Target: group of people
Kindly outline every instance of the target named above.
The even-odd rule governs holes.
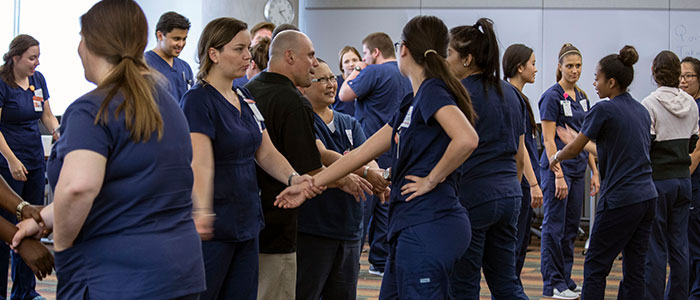
[[[0,175],[0,205],[3,209],[0,236],[13,248],[12,299],[42,299],[34,289],[34,273],[39,279],[51,273],[55,258],[36,239],[53,230],[58,299],[356,299],[361,248],[368,240],[370,273],[383,276],[380,299],[479,299],[482,270],[493,299],[527,299],[520,278],[529,240],[533,209],[543,205],[542,244],[543,296],[558,299],[603,299],[607,274],[621,251],[624,267],[618,299],[684,299],[700,295],[700,188],[698,120],[700,60],[688,57],[681,60],[671,51],[661,51],[654,60],[651,71],[659,88],[640,103],[628,93],[638,55],[632,45],[599,60],[594,85],[600,99],[594,106],[579,86],[583,53],[566,43],[558,55],[557,81],[539,100],[541,130],[522,87],[536,80],[535,53],[522,43],[509,46],[501,58],[492,20],[482,18],[472,25],[449,28],[436,16],[416,16],[405,25],[396,43],[386,33],[372,33],[362,40],[362,52],[348,45],[339,52],[339,76],[327,61],[317,58],[311,39],[292,25],[256,24],[249,32],[247,23],[230,17],[215,18],[204,27],[197,45],[198,73],[178,57],[185,46],[190,24],[186,17],[171,11],[162,15],[155,29],[156,47],[147,53],[148,25],[142,9],[132,0],[101,0],[81,17],[81,39],[78,49],[87,80],[98,86],[68,106],[60,125],[50,110],[46,80],[37,70],[40,44],[29,35],[16,36],[0,69]],[[588,166],[591,195],[599,194],[595,221],[584,265],[584,283],[572,281],[571,275]],[[41,145],[39,119],[56,141],[46,164]],[[54,202],[40,210],[36,205],[43,203],[45,172],[54,191]],[[541,156],[536,144],[541,132],[543,149]],[[666,284],[666,264],[671,270]]]

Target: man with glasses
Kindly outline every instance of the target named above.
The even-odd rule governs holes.
[[[371,136],[385,124],[386,124],[397,110],[401,100],[412,91],[410,81],[400,73],[396,60],[393,44],[387,33],[377,32],[369,35],[363,39],[363,62],[359,62],[353,71],[343,83],[339,93],[339,99],[345,102],[352,101],[357,98],[355,116],[360,123],[367,137]],[[384,204],[380,203],[379,197],[375,195],[365,203],[365,225],[370,221],[368,236],[370,247],[369,259],[370,265],[370,274],[382,276],[386,262],[388,251],[386,236],[388,228],[388,203]],[[380,168],[390,168],[391,160],[389,152],[386,152],[377,159]]]

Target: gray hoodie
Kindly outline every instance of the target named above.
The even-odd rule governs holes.
[[[688,154],[691,142],[694,146],[695,139],[691,140],[692,135],[698,135],[698,107],[695,101],[690,95],[678,88],[670,87],[659,87],[641,102],[649,112],[652,124],[649,132],[654,136],[650,153],[654,180],[688,177],[690,161]]]

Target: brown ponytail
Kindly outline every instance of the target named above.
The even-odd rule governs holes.
[[[455,99],[459,108],[464,114],[473,126],[477,116],[472,106],[470,96],[465,88],[454,75],[450,70],[445,59],[447,55],[447,49],[449,42],[449,36],[447,28],[443,22],[438,18],[434,16],[417,16],[410,20],[404,27],[402,33],[402,38],[411,56],[417,64],[421,65],[424,69],[426,79],[433,78],[441,79],[446,85],[448,89]]]
[[[24,34],[20,34],[13,39],[10,44],[8,52],[3,55],[3,59],[4,63],[0,68],[0,78],[8,84],[11,88],[17,88],[18,86],[14,77],[14,62],[13,57],[17,56],[21,56],[30,48],[34,46],[38,46],[40,44],[36,39],[29,35]]]
[[[163,121],[154,97],[156,80],[143,74],[148,70],[143,55],[148,39],[147,21],[141,8],[133,0],[103,0],[94,5],[88,12],[81,17],[81,32],[85,45],[89,51],[106,59],[115,66],[99,84],[97,90],[107,92],[94,121],[95,124],[108,122],[109,103],[117,93],[123,94],[124,100],[115,110],[114,117],[118,118],[119,113],[124,111],[126,127],[130,132],[132,141],[137,142],[148,141],[153,133],[157,131],[159,141],[163,133]]]

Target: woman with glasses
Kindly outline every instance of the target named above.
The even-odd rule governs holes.
[[[380,299],[448,299],[449,284],[448,279],[455,263],[468,247],[470,234],[469,221],[465,210],[459,202],[457,185],[460,174],[457,169],[476,147],[479,139],[471,123],[476,119],[467,92],[451,72],[445,61],[449,39],[447,27],[439,18],[431,16],[418,16],[409,21],[403,28],[402,41],[396,44],[399,70],[412,81],[413,92],[405,97],[393,118],[361,146],[347,154],[313,178],[316,184],[324,185],[356,169],[386,151],[391,150],[392,166],[386,177],[391,179],[392,188],[389,205],[390,219],[388,240],[390,251],[380,293]],[[276,205],[288,208],[300,205],[304,200],[301,186],[294,186],[279,194]]]
[[[691,155],[691,174],[692,196],[688,219],[688,234],[690,271],[689,275],[690,281],[690,290],[689,299],[700,299],[700,168],[697,167],[700,160],[700,145],[696,145],[695,151]],[[695,99],[696,104],[700,107],[700,83],[698,75],[700,74],[700,60],[692,57],[685,57],[681,62],[681,71],[679,87]]]

